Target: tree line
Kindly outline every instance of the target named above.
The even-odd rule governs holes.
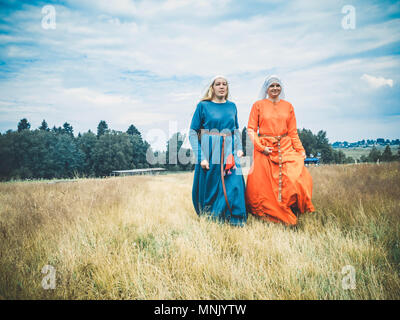
[[[35,179],[70,178],[78,176],[92,177],[107,176],[114,170],[151,167],[146,160],[146,152],[150,146],[142,137],[138,129],[132,123],[126,132],[117,131],[109,129],[106,121],[102,120],[98,125],[96,134],[90,130],[75,137],[73,133],[73,127],[66,121],[62,127],[49,128],[44,119],[39,129],[31,130],[29,123],[25,117],[18,124],[17,131],[9,130],[4,134],[0,134],[0,180],[21,179]]]
[[[97,177],[108,176],[113,170],[121,170],[162,167],[170,171],[190,171],[194,169],[194,160],[192,150],[183,148],[183,142],[187,136],[179,132],[173,134],[166,144],[166,151],[153,151],[147,141],[143,140],[141,133],[132,123],[126,132],[110,130],[105,120],[99,122],[96,133],[89,131],[74,137],[72,125],[66,122],[61,126],[50,129],[44,119],[39,128],[32,130],[29,121],[25,118],[20,120],[16,131],[9,130],[4,134],[0,134],[0,180],[23,179],[42,179],[84,177]],[[316,135],[306,128],[298,131],[298,133],[308,157],[318,156],[321,162],[327,164],[355,163],[354,159],[345,155],[343,151],[334,149],[329,142],[325,131],[319,131]],[[368,156],[362,156],[359,161],[366,162],[389,161],[400,160],[400,150],[394,155],[388,145],[382,153],[374,147]],[[245,155],[251,156],[253,152],[253,146],[247,133],[246,126],[242,131],[242,144]]]
[[[349,156],[346,156],[344,152],[340,150],[335,150],[329,142],[326,131],[321,130],[315,135],[311,130],[303,128],[304,129],[298,130],[298,134],[301,141],[306,152],[307,157],[319,157],[322,164],[336,164],[355,163],[355,159],[361,162],[377,162],[378,159],[385,162],[392,161],[400,161],[400,148],[398,148],[397,154],[393,154],[388,144],[382,153],[375,147],[372,148],[368,156],[361,156],[359,160]],[[248,136],[246,126],[242,132],[242,143],[244,147],[245,153],[251,155],[252,153],[252,145]]]
[[[386,146],[382,153],[380,150],[378,150],[374,145],[367,156],[363,155],[360,157],[360,161],[363,162],[383,162],[400,161],[400,147],[398,148],[397,153],[393,153],[390,147],[390,145],[386,145]]]
[[[303,128],[302,130],[298,130],[298,134],[306,153],[307,157],[316,157],[320,158],[321,163],[328,164],[334,164],[354,163],[354,159],[352,157],[348,157],[340,150],[335,150],[330,144],[325,131],[321,130],[316,134],[313,134],[311,130]],[[247,133],[247,128],[245,127],[242,132],[242,144],[246,155],[251,155],[253,151],[253,147],[249,137]]]

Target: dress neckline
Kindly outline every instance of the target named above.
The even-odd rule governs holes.
[[[282,100],[283,99],[279,99],[278,101],[271,101],[270,99],[266,98],[266,100],[275,105],[281,102]]]
[[[210,102],[217,105],[222,105],[227,103],[228,101],[227,99],[225,102],[221,103],[213,102],[215,101],[207,100]]]

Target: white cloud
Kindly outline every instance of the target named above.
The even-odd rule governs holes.
[[[170,93],[167,95],[172,101],[176,102],[183,101],[192,101],[192,100],[200,97],[200,94],[197,92],[182,92],[177,93],[173,92],[174,93]]]
[[[33,53],[27,48],[21,48],[14,45],[12,45],[7,48],[7,53],[9,57],[14,58],[29,58],[37,56],[37,54]]]
[[[116,123],[120,125],[128,125],[135,122],[135,125],[144,126],[153,125],[154,127],[158,127],[154,125],[171,120],[172,122],[173,115],[166,113],[167,114],[162,114],[155,112],[131,112],[127,111],[122,114],[119,114],[116,118]]]
[[[164,1],[152,0],[142,0],[137,3],[137,12],[135,16],[140,19],[156,19],[158,23],[162,23],[164,18],[173,16],[178,17],[188,17],[189,19],[193,17],[210,17],[223,15],[226,11],[227,7],[231,1],[229,0],[221,0],[217,1],[211,0],[168,0]]]
[[[113,15],[128,16],[132,16],[136,14],[137,10],[136,6],[134,2],[130,0],[120,0],[116,1],[102,0],[88,0],[84,1],[80,0],[69,0],[68,3],[80,7],[87,9],[87,10],[101,12]]]
[[[107,94],[86,88],[70,88],[68,89],[64,89],[65,97],[68,100],[76,99],[82,102],[89,102],[91,106],[96,107],[115,107],[125,105],[135,105],[140,101],[130,98],[132,97],[122,95],[114,94]]]
[[[8,24],[19,31],[0,36],[4,59],[22,59],[32,56],[41,58],[36,63],[8,65],[12,70],[11,74],[2,73],[0,95],[10,102],[17,96],[22,105],[42,106],[51,105],[54,111],[51,119],[37,108],[32,109],[38,121],[45,117],[49,124],[67,121],[81,131],[95,128],[99,120],[105,119],[111,128],[125,130],[126,124],[134,123],[144,132],[153,128],[168,128],[168,120],[178,120],[180,127],[187,127],[206,81],[216,74],[226,74],[231,84],[232,100],[237,104],[240,128],[246,125],[252,103],[256,100],[264,78],[269,72],[278,73],[286,81],[288,100],[294,104],[299,126],[313,129],[323,129],[334,138],[338,134],[333,119],[346,118],[346,124],[359,113],[380,115],[384,107],[378,107],[369,101],[372,91],[368,86],[393,86],[400,79],[396,71],[400,65],[398,56],[375,57],[365,54],[379,47],[395,43],[400,39],[399,19],[381,19],[376,23],[358,21],[356,30],[342,30],[341,3],[314,1],[281,3],[277,1],[255,1],[250,3],[238,1],[214,1],[210,0],[126,1],[115,2],[87,0],[72,0],[57,6],[57,29],[50,32],[40,27],[40,9],[31,5],[5,18]],[[356,7],[358,17],[365,19],[370,5],[368,1]],[[374,6],[373,13],[385,14],[384,6]],[[251,10],[252,5],[261,9]],[[399,108],[392,103],[391,109]],[[386,75],[384,78],[371,75]]]
[[[386,79],[382,77],[375,77],[367,74],[363,74],[361,77],[361,79],[366,81],[370,86],[374,88],[378,88],[386,85],[390,87],[393,87],[394,81],[391,79]]]

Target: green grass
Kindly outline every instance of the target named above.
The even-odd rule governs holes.
[[[110,179],[81,179],[73,183],[0,183],[0,299],[400,299],[400,162],[382,164],[330,165],[308,168],[314,180],[313,202],[317,212],[300,216],[297,227],[289,228],[279,224],[264,222],[250,216],[247,225],[241,228],[218,224],[197,217],[192,205],[191,192],[193,173],[146,176],[119,177]],[[56,288],[47,290],[42,287],[42,267],[52,265],[56,271]],[[355,289],[348,290],[343,287],[343,268],[349,265],[355,269]]]

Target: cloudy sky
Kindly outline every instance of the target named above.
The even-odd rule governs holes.
[[[265,76],[272,74],[280,75],[285,85],[286,97],[294,106],[299,128],[311,129],[315,133],[320,130],[326,131],[330,141],[354,141],[381,137],[391,139],[400,138],[400,1],[346,0],[314,0],[292,1],[260,0],[243,1],[235,0],[120,0],[8,1],[0,0],[0,132],[16,128],[19,119],[27,118],[33,129],[38,128],[44,118],[51,128],[67,122],[73,126],[75,134],[91,130],[95,132],[100,120],[106,120],[110,129],[126,131],[130,124],[134,124],[155,149],[163,149],[168,136],[178,130],[185,131],[188,127],[196,105],[210,78],[217,74],[224,74],[230,82],[231,100],[237,104],[240,128],[246,127],[251,106],[256,101]]]

